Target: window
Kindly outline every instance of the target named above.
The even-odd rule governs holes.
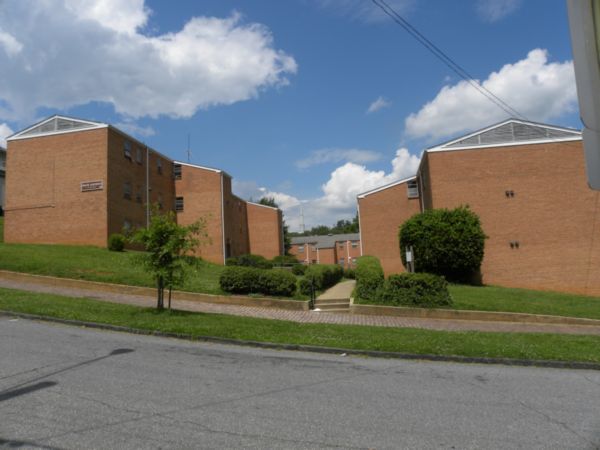
[[[410,198],[418,198],[419,194],[418,185],[416,180],[411,180],[407,182],[407,197]]]
[[[341,257],[343,258],[339,258],[339,265],[343,266],[345,261],[345,258]]]
[[[298,246],[298,251],[299,253],[303,253],[304,251],[304,246],[302,245],[300,246]]]
[[[138,185],[136,191],[136,202],[141,203],[142,203],[142,190],[141,186]]]
[[[180,212],[182,212],[184,209],[184,198],[182,197],[176,197],[175,202],[175,211]]]
[[[357,248],[358,246],[358,241],[352,241],[351,245],[353,249],[354,248]]]
[[[127,140],[125,140],[124,145],[124,157],[130,160],[131,160],[132,157],[131,152],[131,142]]]
[[[131,229],[131,223],[129,220],[125,219],[123,225],[123,230],[124,234],[127,234]]]
[[[142,164],[143,162],[143,156],[142,149],[141,147],[137,147],[136,150],[136,161],[138,164]]]
[[[173,167],[173,173],[174,179],[182,179],[182,168],[181,164],[174,164]]]
[[[130,182],[125,182],[123,186],[123,196],[126,200],[127,199],[131,200],[132,189],[131,184]]]
[[[162,160],[159,158],[157,158],[157,172],[158,174],[162,174]]]
[[[158,206],[162,211],[163,207],[163,197],[161,193],[159,193],[157,199]]]

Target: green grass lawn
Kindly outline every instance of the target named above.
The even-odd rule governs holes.
[[[480,286],[450,285],[449,289],[454,301],[453,309],[465,310],[496,311],[552,315],[600,319],[600,298],[569,294],[489,286]]]
[[[4,237],[3,239],[4,231],[4,217],[0,217],[0,243],[4,242]]]
[[[103,282],[141,286],[154,287],[154,281],[135,260],[139,252],[132,251],[120,252],[111,252],[106,249],[84,246],[43,245],[25,244],[10,244],[2,243],[0,247],[0,269],[35,274]],[[201,261],[198,267],[191,270],[182,290],[197,292],[218,294],[223,293],[219,286],[219,277],[224,267]]]
[[[4,289],[0,289],[0,310],[19,312],[68,319],[130,327],[143,330],[157,330],[196,336],[208,336],[264,342],[298,344],[334,347],[346,349],[388,351],[417,354],[512,358],[543,360],[600,362],[600,337],[527,333],[448,332],[402,328],[393,328],[321,324],[302,324],[291,322],[222,315],[172,311],[159,312],[154,309],[109,303],[88,299],[74,298]]]

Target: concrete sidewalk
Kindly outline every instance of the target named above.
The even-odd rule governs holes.
[[[356,284],[356,280],[346,280],[348,281],[343,281],[330,288],[318,297],[317,300],[343,299],[350,299],[353,290]]]
[[[379,316],[306,311],[298,311],[270,308],[204,303],[190,301],[174,300],[172,305],[174,309],[206,313],[214,313],[268,319],[291,321],[299,323],[312,323],[391,327],[417,328],[433,330],[454,331],[512,332],[531,333],[548,333],[590,335],[600,335],[600,326],[517,323],[511,322],[489,322],[468,320],[434,319]],[[0,287],[73,297],[89,298],[102,301],[148,307],[154,307],[156,303],[155,297],[126,294],[118,294],[87,289],[81,289],[10,280],[0,278]]]

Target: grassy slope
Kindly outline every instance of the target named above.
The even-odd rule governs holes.
[[[489,286],[480,287],[457,285],[450,285],[450,291],[454,301],[454,309],[490,311],[499,311],[566,316],[600,319],[600,298],[552,292],[547,292]]]
[[[153,287],[153,281],[134,260],[137,252],[109,252],[105,248],[51,245],[9,244],[0,244],[0,269],[30,273],[113,283]],[[451,285],[450,290],[455,302],[454,309],[517,312],[582,317],[600,319],[600,298],[558,293],[496,287],[477,287],[457,285]],[[201,263],[200,267],[188,279],[182,290],[210,293],[222,293],[219,287],[218,279],[224,267],[208,263]]]
[[[87,299],[78,299],[4,289],[0,289],[0,310],[4,310],[131,327],[139,329],[181,333],[193,336],[210,336],[267,342],[326,346],[351,349],[390,351],[418,354],[450,355],[600,362],[600,336],[577,336],[544,334],[463,332],[448,332],[402,328],[392,328],[323,324],[301,324],[292,322],[220,315],[170,311],[159,312],[153,309],[108,303]]]
[[[138,252],[111,252],[105,249],[93,247],[52,245],[8,244],[0,244],[0,269],[37,274],[104,282],[154,287],[152,279],[135,260]],[[209,293],[221,293],[218,280],[223,267],[205,262],[201,262],[199,267],[191,273],[182,289],[190,291]]]

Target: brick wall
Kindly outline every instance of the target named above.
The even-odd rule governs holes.
[[[208,261],[222,265],[224,261],[223,246],[223,227],[221,207],[222,196],[221,191],[221,172],[187,165],[181,165],[182,177],[175,181],[175,188],[176,196],[184,199],[184,210],[177,213],[178,224],[188,225],[202,218],[206,220],[206,230],[211,240],[198,248],[197,254]]]
[[[228,175],[224,175],[225,222],[225,228],[226,250],[229,254],[227,256],[234,257],[250,253],[248,229],[248,220],[247,215],[246,202],[233,194],[231,186],[231,179]]]
[[[8,142],[6,184],[6,200],[4,237],[6,242],[70,244],[82,244],[106,246],[107,238],[107,137],[108,129],[100,129],[22,139]],[[81,181],[103,181],[103,190],[81,192]]]
[[[480,216],[484,232],[490,237],[486,240],[484,261],[482,268],[484,283],[508,286],[573,292],[600,295],[600,230],[599,193],[590,189],[586,181],[584,156],[581,141],[562,143],[554,143],[428,153],[433,208],[451,208],[461,205],[467,205]],[[520,246],[511,248],[510,242],[518,242]]]
[[[358,199],[360,222],[360,231],[362,246],[362,254],[367,255],[372,255],[379,258],[386,275],[404,272],[404,268],[401,261],[398,236],[399,226],[413,215],[420,212],[420,198],[407,198],[407,186],[405,182],[371,194]]]
[[[251,203],[247,203],[247,213],[250,253],[264,256],[269,259],[283,254],[282,215],[279,209]]]

